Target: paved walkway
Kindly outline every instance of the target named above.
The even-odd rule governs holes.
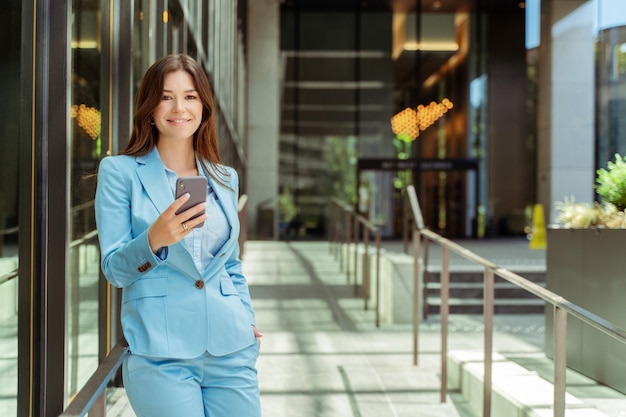
[[[362,301],[354,297],[352,286],[347,285],[345,273],[341,271],[325,242],[253,242],[246,243],[244,271],[249,280],[259,325],[264,334],[261,356],[258,363],[264,417],[304,416],[309,417],[470,417],[468,406],[458,393],[450,392],[445,403],[440,403],[441,340],[439,318],[434,316],[420,326],[419,366],[412,366],[412,329],[410,325],[374,325],[374,312],[364,310]],[[497,316],[495,320],[494,351],[503,353],[547,378],[551,378],[551,363],[544,358],[544,315]],[[502,266],[509,267],[524,265],[532,269],[545,267],[545,251],[530,251],[523,240],[492,242],[461,242],[464,246]],[[572,372],[568,378],[577,397],[612,417],[626,416],[626,397]],[[482,316],[452,315],[450,319],[449,350],[481,350],[483,343]],[[385,243],[386,250],[402,251],[402,243]]]
[[[449,392],[445,403],[440,402],[441,335],[438,316],[432,316],[420,326],[419,366],[412,365],[412,325],[383,325],[376,329],[373,311],[365,311],[362,300],[353,296],[353,286],[347,284],[345,272],[341,271],[326,242],[297,242],[247,241],[245,248],[243,267],[249,281],[259,327],[264,334],[258,366],[264,417],[479,417],[469,412],[469,406],[459,393]],[[494,351],[503,353],[547,378],[551,378],[551,363],[543,356],[544,334],[544,315],[497,315],[495,319]],[[461,242],[464,246],[502,266],[513,263],[545,268],[544,252],[528,252],[525,241]],[[612,417],[626,417],[626,397],[574,374],[568,374],[568,391]],[[482,316],[451,315],[449,329],[449,350],[481,350],[483,343]],[[109,416],[134,417],[121,389],[109,396]],[[385,242],[385,250],[402,252],[402,242]],[[437,250],[433,247],[432,256],[436,260]],[[452,258],[455,263],[464,261]]]
[[[456,404],[449,398],[446,403],[440,403],[440,328],[436,318],[423,324],[420,339],[419,367],[412,366],[412,329],[410,325],[384,325],[376,329],[373,311],[364,311],[363,302],[353,296],[352,286],[347,285],[345,274],[339,270],[338,264],[329,253],[328,244],[323,242],[247,242],[243,268],[249,280],[259,325],[264,334],[261,356],[258,363],[264,416],[273,417],[293,416],[322,417],[379,417],[394,416],[449,417],[466,416],[463,403]],[[523,318],[512,318],[496,325],[505,330],[496,338],[496,348],[526,353],[539,351],[543,341],[543,317],[527,316]],[[462,316],[452,319],[450,347],[469,349],[482,347],[482,330],[481,317]]]

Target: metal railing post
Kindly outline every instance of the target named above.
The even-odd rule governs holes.
[[[347,282],[350,283],[350,261],[349,252],[351,244],[351,228],[350,213],[346,211],[345,216],[345,225],[346,229],[345,234],[345,246],[342,252],[345,258],[346,274]]]
[[[416,367],[418,364],[418,354],[419,346],[418,342],[419,334],[419,322],[420,324],[419,315],[419,264],[420,244],[421,236],[418,230],[413,230],[413,261],[414,265],[413,272],[413,363]]]
[[[376,310],[375,319],[377,329],[380,325],[380,314],[379,310],[380,296],[380,260],[381,238],[381,231],[377,229],[376,232],[376,292]]]
[[[374,285],[376,289],[376,327],[380,327],[380,265],[381,243],[381,232],[378,227],[359,214],[349,205],[344,204],[334,197],[330,199],[329,217],[332,229],[331,241],[337,242],[337,246],[339,253],[339,260],[340,272],[344,273],[344,265],[348,285],[353,284],[354,296],[363,296],[365,311],[369,310],[373,289]],[[370,243],[371,239],[371,232],[376,234],[376,282],[372,284],[372,264]],[[364,243],[363,256],[361,257],[360,242]],[[354,282],[351,281],[354,275]],[[363,231],[361,237],[361,227]],[[362,264],[361,269],[358,264]]]
[[[369,239],[370,229],[364,224],[363,231],[363,235],[364,249],[362,273],[363,274],[362,281],[364,304],[364,310],[367,311],[368,309],[368,304],[370,293],[369,286],[370,288],[370,268],[369,245]]]
[[[450,279],[449,270],[449,250],[447,246],[442,246],[442,253],[441,286],[441,303],[440,307],[441,323],[441,383],[440,402],[445,403],[447,394],[447,364],[448,342],[449,289],[449,283]]]
[[[423,251],[422,264],[423,262],[422,271],[422,289],[423,287],[422,296],[422,310],[423,318],[425,319],[429,316],[428,305],[428,293],[427,293],[430,276],[428,269],[429,251],[429,239],[424,239],[423,246]]]
[[[402,232],[403,238],[403,253],[408,254],[408,245],[410,225],[409,218],[410,218],[409,211],[410,208],[408,198],[408,192],[405,191],[405,195],[403,201],[403,234]]]
[[[483,309],[484,321],[484,375],[483,398],[483,417],[491,417],[492,379],[493,338],[494,291],[494,272],[487,267],[484,272],[484,305]]]
[[[334,206],[335,206],[332,200],[331,199],[329,206],[329,223],[330,227],[329,228],[329,254],[333,256],[335,239],[336,228],[334,214],[335,211]]]
[[[554,406],[554,417],[565,417],[565,405],[566,383],[567,341],[566,337],[567,331],[567,312],[555,305],[554,314]]]
[[[358,296],[358,286],[359,282],[358,277],[358,257],[360,238],[359,234],[360,228],[359,217],[355,212],[354,217],[354,246],[353,244],[354,252],[354,281],[353,290],[354,296]]]

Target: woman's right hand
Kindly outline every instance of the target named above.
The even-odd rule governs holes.
[[[153,252],[156,253],[160,248],[171,245],[179,241],[185,236],[197,225],[205,221],[209,216],[205,213],[192,220],[191,218],[199,213],[202,213],[206,208],[206,203],[200,203],[177,215],[176,211],[190,198],[190,194],[186,193],[174,201],[156,220],[150,227],[148,231],[148,241]]]

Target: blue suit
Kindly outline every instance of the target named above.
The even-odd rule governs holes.
[[[172,204],[174,199],[163,164],[155,147],[145,156],[117,156],[104,158],[100,163],[95,204],[104,275],[114,286],[122,288],[122,326],[132,354],[152,359],[179,359],[183,361],[203,357],[220,358],[249,348],[258,349],[252,326],[256,324],[247,284],[241,269],[238,238],[239,226],[237,209],[238,177],[235,169],[224,167],[230,175],[224,176],[214,171],[232,190],[222,187],[205,172],[231,227],[230,236],[204,271],[198,271],[191,256],[181,241],[166,248],[160,257],[153,253],[148,243],[147,230],[160,214]],[[254,353],[252,365],[247,364],[256,377]]]

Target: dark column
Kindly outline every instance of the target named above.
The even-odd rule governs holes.
[[[67,35],[70,4],[65,0],[42,0],[23,5],[23,77],[22,82],[23,112],[20,158],[20,231],[19,240],[20,262],[19,273],[18,416],[55,417],[63,411],[64,386],[64,340],[66,257],[68,244],[58,244],[68,241],[67,231],[68,199],[67,190],[68,172],[67,118],[68,52]]]

